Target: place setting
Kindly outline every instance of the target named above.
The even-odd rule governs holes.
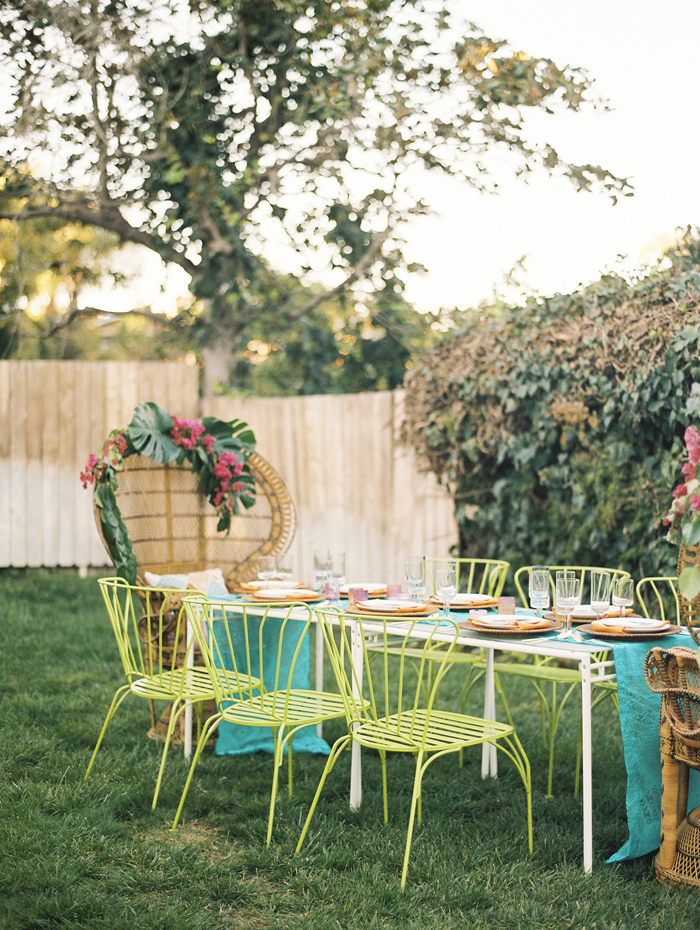
[[[258,557],[257,572],[258,580],[240,584],[242,598],[249,603],[292,603],[297,602],[314,603],[325,599],[322,593],[295,580],[293,576],[293,559],[291,554],[287,553],[282,556],[262,555]]]

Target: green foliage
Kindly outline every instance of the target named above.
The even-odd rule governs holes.
[[[528,300],[524,307],[511,307],[494,316],[472,313],[461,330],[430,352],[408,385],[406,436],[454,492],[465,554],[502,557],[518,565],[542,562],[620,566],[637,575],[673,574],[677,552],[666,542],[663,524],[680,471],[683,432],[689,421],[687,406],[700,384],[700,268],[687,261],[697,250],[697,241],[687,236],[674,252],[683,255],[685,267],[675,260],[667,270],[657,268],[632,283],[611,275],[573,294]]]
[[[47,0],[12,1],[0,26],[0,58],[10,91],[6,124],[8,141],[0,150],[0,215],[20,220],[52,216],[109,229],[123,242],[137,242],[188,271],[198,308],[186,316],[200,347],[244,353],[257,318],[275,314],[292,329],[322,300],[316,289],[300,307],[299,290],[324,269],[333,273],[326,297],[346,294],[370,312],[381,304],[387,284],[400,296],[409,270],[396,232],[401,223],[428,210],[420,195],[423,172],[442,171],[481,189],[489,187],[487,153],[502,150],[523,173],[536,169],[565,175],[579,190],[602,189],[613,198],[630,192],[629,184],[603,168],[566,163],[548,143],[530,143],[525,125],[528,110],[575,110],[598,103],[585,73],[514,49],[457,18],[458,4],[409,0],[376,0],[355,4],[284,0],[204,1],[171,5],[167,0],[60,4]],[[295,288],[271,266],[269,243],[287,243],[299,269]],[[350,380],[362,387],[379,361],[368,342]],[[36,177],[23,170],[30,158],[45,172]]]

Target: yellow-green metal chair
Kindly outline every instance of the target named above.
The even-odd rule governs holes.
[[[457,592],[463,594],[476,594],[488,596],[495,603],[503,591],[510,566],[509,562],[503,560],[462,557],[441,559],[429,557],[424,559],[426,570],[427,597],[435,597],[435,573],[440,562],[451,561],[457,565]],[[464,713],[469,694],[479,679],[483,677],[485,665],[483,651],[457,648],[452,651],[448,668],[457,665],[467,666],[460,699],[460,711]],[[399,655],[420,662],[427,659],[428,665],[425,680],[426,690],[430,691],[434,662],[443,662],[445,648],[443,644],[436,643],[429,647],[424,644],[413,644],[409,646],[403,643],[388,647],[389,654]],[[372,653],[375,649],[371,644],[368,648]],[[463,756],[460,752],[459,758],[461,766]],[[383,647],[377,647],[379,652],[383,652]]]
[[[535,658],[532,663],[522,660],[495,663],[495,675],[510,675],[529,678],[539,695],[542,720],[542,734],[545,747],[549,744],[549,764],[547,798],[552,796],[554,748],[557,729],[565,703],[582,680],[578,669],[564,668],[554,664],[552,659]],[[554,605],[556,571],[571,570],[576,572],[581,581],[582,593],[591,571],[595,570],[596,566],[550,565],[551,604]],[[597,683],[593,681],[594,695],[591,705],[592,709],[609,696],[617,707],[617,689],[615,681],[605,681]],[[529,606],[527,591],[530,565],[519,568],[514,575],[514,581],[522,606]],[[578,794],[580,779],[581,751],[581,729],[579,725],[579,734],[576,765],[574,793]],[[621,569],[604,569],[609,571],[613,579],[629,577],[629,573]],[[548,701],[544,688],[547,683],[551,684],[551,697]],[[602,661],[609,655],[606,650],[596,656],[597,661]],[[563,697],[559,698],[557,691],[558,683],[565,687]],[[500,693],[503,701],[502,689]]]
[[[197,595],[184,598],[185,610],[196,633],[218,710],[202,727],[185,785],[172,827],[176,829],[197,764],[206,743],[222,721],[245,726],[270,727],[275,737],[272,787],[266,842],[270,845],[279,777],[285,749],[288,755],[288,790],[292,795],[292,745],[294,735],[302,728],[345,716],[344,702],[339,694],[294,687],[295,672],[304,660],[303,648],[314,616],[308,604],[299,603],[281,606],[250,606],[232,603],[230,599],[210,599]],[[264,647],[269,640],[270,626],[274,629],[275,650],[270,651]]]
[[[677,576],[647,576],[639,580],[636,586],[636,592],[637,600],[645,617],[658,619],[676,625],[682,625]]]
[[[109,724],[126,697],[130,694],[152,701],[173,702],[161,758],[161,762],[152,804],[156,806],[169,746],[179,717],[189,704],[196,705],[215,696],[209,675],[204,667],[187,667],[195,647],[194,640],[187,642],[186,619],[182,604],[183,591],[130,585],[118,576],[98,580],[113,630],[126,682],[116,690],[84,777],[89,775]]]
[[[525,786],[527,803],[528,845],[532,853],[531,780],[529,761],[511,725],[440,710],[436,707],[437,689],[450,664],[459,631],[458,624],[450,619],[439,625],[435,622],[426,643],[425,655],[418,665],[417,674],[406,675],[409,662],[410,638],[417,623],[424,622],[414,618],[406,631],[405,649],[398,651],[398,668],[391,622],[384,622],[383,635],[365,634],[365,618],[351,618],[337,611],[320,609],[316,612],[322,627],[326,650],[342,697],[348,730],[333,746],[322,775],[296,849],[297,854],[302,846],[326,779],[342,751],[353,743],[377,750],[381,759],[384,808],[384,821],[388,822],[388,804],[386,758],[387,752],[409,752],[416,756],[416,765],[400,888],[405,888],[415,818],[420,822],[423,779],[428,766],[439,757],[470,746],[492,743],[512,760]],[[383,658],[381,670],[374,673],[370,664],[368,638],[374,638],[374,653],[380,645]],[[437,631],[449,638],[437,661],[428,659]],[[431,661],[436,665],[425,702],[424,679]]]

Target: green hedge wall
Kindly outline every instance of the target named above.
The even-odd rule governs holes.
[[[697,240],[688,235],[659,268],[632,283],[612,274],[576,293],[529,300],[525,306],[468,312],[466,324],[425,357],[407,383],[407,412],[403,435],[453,493],[462,539],[462,555],[506,557],[516,566],[532,563],[596,564],[629,569],[635,576],[675,573],[677,551],[664,539],[663,521],[680,474],[685,426],[700,421],[700,253]]]

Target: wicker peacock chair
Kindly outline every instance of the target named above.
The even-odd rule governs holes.
[[[124,460],[115,496],[136,558],[138,581],[143,584],[145,571],[155,574],[190,573],[212,568],[221,568],[229,590],[235,591],[240,583],[256,577],[258,556],[264,554],[281,554],[289,548],[296,530],[296,512],[289,491],[278,474],[262,456],[255,452],[247,461],[256,483],[256,501],[251,509],[233,517],[229,535],[217,531],[218,516],[199,487],[189,464],[157,463],[142,455],[132,455]],[[95,507],[96,524],[105,548],[109,551],[104,537],[99,508]]]

